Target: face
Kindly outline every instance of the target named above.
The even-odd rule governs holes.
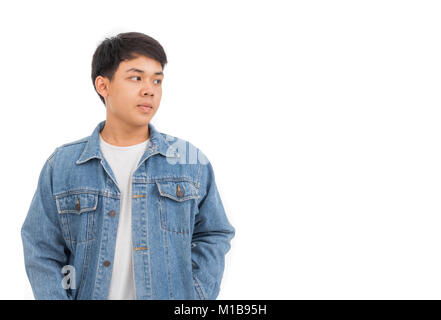
[[[137,56],[135,59],[127,61],[121,61],[112,81],[107,78],[100,76],[96,77],[95,84],[97,90],[104,98],[106,102],[107,114],[107,120],[124,122],[127,126],[147,126],[159,107],[162,94],[162,86],[163,76],[161,64],[157,60],[142,56]],[[138,105],[151,105],[151,108],[143,108]]]

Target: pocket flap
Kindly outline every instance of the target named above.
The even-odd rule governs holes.
[[[80,194],[71,194],[57,197],[56,201],[58,212],[59,214],[70,213],[80,214],[84,212],[96,210],[98,201],[98,197],[96,194],[82,193]]]
[[[191,199],[195,199],[199,198],[198,190],[193,183],[186,181],[156,181],[160,195],[164,196],[179,202]]]

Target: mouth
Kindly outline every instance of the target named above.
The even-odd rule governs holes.
[[[140,104],[142,105],[137,105],[137,107],[141,109],[144,112],[151,112],[153,109],[151,105],[145,104]]]

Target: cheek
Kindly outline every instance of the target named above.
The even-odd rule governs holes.
[[[129,87],[127,87],[121,86],[118,90],[117,94],[112,95],[112,104],[114,107],[115,111],[124,112],[134,103],[134,95],[136,95],[136,93]]]
[[[119,100],[123,102],[129,102],[134,100],[138,94],[138,90],[134,86],[126,85],[125,86],[121,86],[120,89],[118,96],[119,96]]]
[[[161,98],[162,94],[162,88],[159,88],[156,93],[156,98],[159,99]]]

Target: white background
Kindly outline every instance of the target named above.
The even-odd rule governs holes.
[[[437,1],[143,1],[93,1],[84,2],[48,1],[15,1],[0,3],[1,158],[0,299],[34,299],[25,271],[20,230],[35,191],[40,171],[46,159],[58,146],[90,135],[97,124],[105,118],[105,109],[94,90],[90,76],[91,59],[97,45],[105,38],[121,32],[138,31],[152,36],[164,46],[169,62],[164,69],[163,96],[160,108],[152,122],[160,131],[188,140],[204,152],[213,165],[219,190],[230,221],[237,231],[227,258],[219,299],[441,299],[441,154],[440,150],[441,22],[441,4]]]

